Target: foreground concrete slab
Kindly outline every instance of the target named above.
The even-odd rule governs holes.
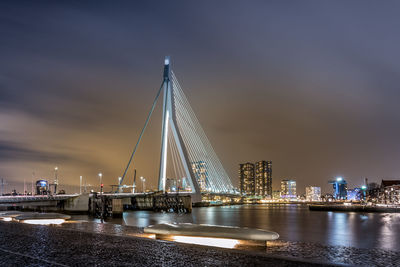
[[[261,241],[264,245],[268,241],[275,240],[279,238],[279,234],[275,232],[266,230],[241,227],[226,226],[210,225],[201,224],[181,223],[176,224],[166,223],[147,226],[149,227],[144,228],[144,233],[155,234],[157,238],[164,239],[161,237],[174,236],[188,236],[199,237],[220,238],[242,240],[257,241]]]

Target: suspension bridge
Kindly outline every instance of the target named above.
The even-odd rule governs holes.
[[[238,190],[234,187],[227,173],[222,165],[193,110],[179,82],[170,65],[170,59],[166,56],[164,64],[163,78],[143,127],[118,184],[119,191],[112,193],[103,193],[101,188],[100,194],[94,193],[89,195],[81,194],[59,196],[55,195],[40,196],[36,195],[28,197],[21,196],[11,197],[0,197],[0,205],[7,206],[48,206],[61,207],[65,210],[78,211],[96,210],[100,208],[104,214],[104,204],[108,202],[115,214],[118,205],[118,213],[122,213],[122,205],[134,203],[160,209],[169,208],[169,205],[182,204],[187,208],[186,197],[190,195],[191,202],[196,203],[202,202],[202,197],[206,196],[210,199],[219,196],[233,199],[240,197]],[[143,192],[122,193],[121,189],[128,187],[123,184],[129,169],[134,163],[134,157],[155,109],[157,101],[163,94],[160,156],[158,178],[158,192],[151,193],[158,193],[151,196]],[[135,188],[135,179],[132,187]]]
[[[164,64],[163,80],[154,100],[154,101],[136,144],[130,157],[119,184],[121,186],[134,159],[135,154],[161,94],[163,95],[161,138],[160,160],[158,182],[158,189],[164,193],[170,193],[179,188],[181,193],[185,192],[191,194],[194,202],[201,201],[201,194],[237,194],[237,192],[214,150],[191,106],[175,74],[171,69],[170,58],[166,56]]]

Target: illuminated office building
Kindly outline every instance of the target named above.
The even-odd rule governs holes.
[[[297,197],[296,192],[296,181],[292,180],[288,180],[286,179],[281,181],[281,198],[295,198]]]
[[[206,192],[208,187],[208,179],[206,162],[202,161],[192,162],[192,169],[196,179],[197,179],[199,187],[201,192]]]
[[[252,163],[247,162],[249,163],[239,164],[239,181],[240,193],[243,195],[255,195],[255,165]]]
[[[274,190],[272,193],[272,199],[277,200],[275,199],[280,199],[280,191],[278,190]]]
[[[347,200],[355,201],[359,201],[363,199],[364,199],[364,193],[365,191],[360,188],[355,188],[353,189],[348,189],[347,192]]]
[[[255,195],[265,197],[267,196],[272,197],[272,162],[270,161],[260,161],[255,163]]]
[[[321,189],[320,187],[310,186],[308,187],[306,187],[306,200],[309,201],[320,201],[321,199]]]
[[[333,195],[336,200],[346,200],[347,198],[347,183],[342,177],[338,177],[334,180],[329,182],[332,184],[333,184]]]
[[[189,185],[186,177],[184,177],[181,179],[180,188],[179,186],[180,190],[185,191],[191,191],[190,185]]]

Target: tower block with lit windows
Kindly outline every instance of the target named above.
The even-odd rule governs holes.
[[[272,161],[259,161],[254,164],[249,162],[239,165],[239,181],[240,193],[243,195],[265,197],[272,197]]]
[[[270,161],[260,161],[255,163],[255,195],[260,196],[266,197],[267,196],[272,197],[272,162]]]

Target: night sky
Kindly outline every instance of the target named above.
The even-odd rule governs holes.
[[[273,188],[278,189],[281,178],[297,179],[299,193],[303,193],[308,185],[322,186],[324,193],[331,190],[328,180],[337,175],[343,176],[352,187],[361,185],[364,176],[375,182],[383,178],[400,178],[400,87],[400,3],[396,1],[125,1],[0,1],[0,177],[22,192],[21,182],[25,179],[30,182],[33,171],[36,178],[52,178],[55,166],[59,167],[60,183],[77,186],[81,174],[92,184],[98,184],[97,174],[103,171],[105,184],[115,184],[122,173],[145,120],[161,81],[164,56],[170,55],[174,71],[216,152],[235,185],[238,181],[238,164],[249,161],[273,160]],[[161,131],[161,112],[158,106],[135,159],[138,175],[147,177],[147,187],[155,187],[157,180]]]

